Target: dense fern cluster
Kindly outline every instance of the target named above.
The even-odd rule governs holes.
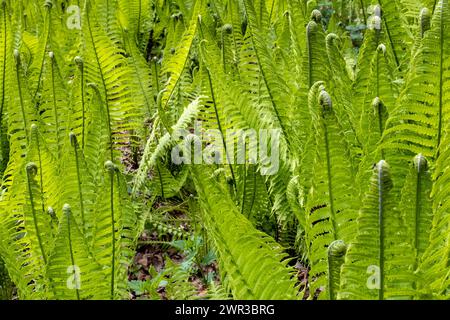
[[[448,1],[408,0],[337,0],[325,6],[320,0],[20,0],[2,0],[0,12],[0,171],[3,175],[0,202],[0,290],[12,281],[20,299],[121,299],[127,296],[127,273],[137,241],[155,201],[191,194],[193,215],[199,217],[218,258],[225,294],[236,299],[399,299],[448,299],[450,241],[450,93],[450,10]],[[244,154],[245,163],[228,160],[238,157],[225,141],[239,139],[229,133],[276,131],[279,148],[277,172],[266,171],[267,157],[255,163],[250,152]],[[221,134],[224,161],[219,164],[174,164],[173,151],[191,154],[190,148],[180,150],[179,132],[196,132],[200,123],[202,135],[186,137],[181,145],[198,145],[207,151],[213,142],[206,133],[213,129]],[[310,269],[308,287],[298,286],[291,260],[298,259]],[[353,32],[361,32],[365,25],[360,47]]]

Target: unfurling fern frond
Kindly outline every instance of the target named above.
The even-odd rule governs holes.
[[[349,161],[349,149],[344,137],[342,128],[337,118],[331,98],[324,88],[323,83],[319,82],[314,85],[310,92],[316,92],[315,101],[309,106],[313,118],[315,143],[314,150],[313,176],[306,203],[307,216],[306,221],[306,233],[309,255],[312,266],[311,274],[316,280],[313,284],[313,288],[317,289],[321,286],[325,286],[327,274],[327,263],[326,248],[335,240],[351,241],[355,234],[356,213],[355,209],[358,205],[358,201],[355,197],[353,165]]]
[[[137,217],[132,205],[131,205],[126,183],[117,166],[111,160],[105,163],[105,171],[104,183],[97,198],[97,202],[95,207],[94,234],[92,242],[92,250],[96,259],[103,269],[104,275],[108,280],[109,295],[109,299],[123,298],[126,292],[126,288],[127,270],[132,258],[132,250],[137,239],[134,233]]]
[[[408,49],[413,42],[413,37],[407,26],[405,15],[401,14],[401,4],[397,1],[377,0],[381,10],[382,33],[384,34],[385,42],[388,43],[392,50],[397,67],[401,70],[409,63],[410,53]]]
[[[346,243],[341,240],[336,240],[329,245],[328,250],[328,286],[327,288],[330,300],[335,300],[339,291],[340,287],[340,280],[341,268],[345,260],[345,256],[347,249]]]
[[[416,268],[429,244],[433,213],[431,193],[432,189],[432,178],[428,162],[423,156],[419,154],[414,159],[409,173],[405,181],[402,191],[400,206],[402,213],[410,231],[411,242],[416,252]]]
[[[413,286],[414,278],[413,271],[414,255],[402,217],[397,207],[388,165],[385,161],[380,161],[376,166],[370,183],[370,187],[367,193],[357,221],[357,235],[355,239],[349,246],[341,274],[341,288],[338,295],[338,299],[405,299],[414,296]]]
[[[94,260],[86,243],[85,239],[74,218],[70,206],[66,204],[62,209],[63,213],[60,221],[58,233],[55,240],[55,246],[50,255],[46,274],[49,279],[53,299],[62,300],[67,300],[106,299],[108,291],[104,288],[105,284],[104,277],[100,265]]]

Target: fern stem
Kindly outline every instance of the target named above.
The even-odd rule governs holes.
[[[111,240],[112,244],[111,253],[112,254],[111,261],[111,287],[110,291],[111,297],[112,301],[114,299],[115,287],[115,260],[116,250],[115,246],[116,241],[115,236],[115,229],[114,206],[114,179],[115,165],[111,161],[107,161],[105,165],[108,171],[110,180],[110,200],[111,222]]]
[[[208,68],[207,68],[206,72],[208,79],[209,88],[211,93],[211,97],[213,104],[215,115],[219,131],[220,131],[223,145],[224,146],[225,154],[232,178],[234,190],[237,193],[236,179],[235,176],[229,153],[228,152],[227,146],[224,135],[221,122],[218,111],[215,95],[213,86],[210,72]],[[199,23],[199,29],[202,36],[204,39],[202,25],[203,24]]]
[[[328,190],[330,206],[330,218],[332,223],[333,231],[333,236],[334,240],[337,240],[338,238],[336,221],[334,205],[334,200],[332,180],[332,176],[331,159],[330,152],[329,148],[330,148],[328,133],[328,129],[326,124],[324,120],[323,129],[324,127],[324,138],[326,155],[327,169],[327,174]],[[322,118],[325,120],[325,117]]]
[[[37,87],[35,93],[34,91],[33,100],[35,102],[37,96],[40,90],[43,72],[44,72],[45,54],[50,37],[51,30],[50,26],[51,20],[51,10],[52,6],[50,5],[49,5],[45,7],[47,11],[46,14],[47,21],[46,22],[46,29],[47,27],[46,37],[44,41],[42,60],[40,63],[40,68],[39,75],[37,81]]]
[[[60,133],[60,128],[58,116],[58,109],[56,99],[57,101],[57,96],[55,86],[55,74],[54,65],[55,63],[53,53],[50,53],[51,63],[51,77],[52,91],[53,109],[55,121],[56,138],[57,150],[57,154],[58,160],[61,156],[61,149],[60,140],[61,142]]]
[[[377,103],[377,108],[378,124],[380,137],[384,136],[383,135],[384,129],[383,108],[384,106],[381,100],[380,99],[378,105]],[[377,49],[376,58],[376,97],[380,96],[380,70],[379,63],[380,65],[379,58],[379,52]],[[381,157],[384,158],[384,149],[381,149]]]
[[[79,161],[78,150],[78,144],[76,138],[76,137],[72,132],[70,136],[74,152],[75,160],[77,176],[77,180],[79,197],[80,206],[82,222],[83,231],[86,231],[85,213],[83,195],[83,191],[81,178]]]
[[[385,26],[389,41],[391,45],[392,50],[396,64],[400,71],[400,64],[397,53],[392,37],[389,26],[388,25],[386,19],[382,18],[383,21]],[[382,6],[381,0],[378,0],[378,2],[381,8],[383,8],[383,4]]]
[[[209,70],[207,70],[208,80],[211,93],[211,97],[213,101],[215,116],[218,126],[218,128],[221,133],[222,142],[225,150],[225,154],[230,171],[232,178],[234,190],[237,192],[236,181],[235,175],[228,150],[226,143],[225,138],[220,119],[216,102],[216,100],[212,83],[211,76]]]
[[[308,89],[309,89],[313,86],[312,67],[312,53],[310,35],[310,24],[308,24],[306,28],[306,42],[308,61]]]
[[[47,265],[47,259],[44,248],[39,226],[37,220],[37,215],[35,210],[33,190],[32,185],[33,181],[33,177],[37,172],[38,169],[35,163],[29,163],[27,166],[26,170],[27,174],[27,184],[29,196],[30,201],[34,227],[36,232],[36,236],[37,238],[40,251],[43,258],[44,264]]]
[[[36,148],[38,152],[38,154],[39,168],[43,168],[42,158],[41,147],[39,139],[39,135],[38,128],[34,123],[31,128],[32,134],[34,136],[36,144]],[[39,173],[40,187],[39,185],[41,198],[42,211],[45,212],[44,190],[44,182],[43,171],[39,169]]]
[[[421,213],[421,205],[422,196],[421,198],[422,190],[422,160],[421,162],[419,158],[417,170],[416,191],[415,208],[415,225],[414,229],[415,233],[415,246],[417,254],[419,252],[420,244],[420,230],[419,225],[420,227]],[[417,260],[416,258],[416,262],[417,264]]]
[[[2,87],[1,92],[2,98],[1,96],[0,113],[0,136],[2,133],[2,129],[3,129],[2,125],[3,121],[3,111],[5,103],[5,82],[6,74],[7,52],[7,37],[8,33],[6,29],[7,29],[6,18],[6,2],[2,2],[2,14],[3,30],[2,28],[3,34],[2,55],[4,59],[2,63],[2,76],[1,83]]]
[[[98,71],[100,74],[101,81],[105,96],[104,99],[106,109],[107,121],[108,121],[109,137],[110,158],[113,159],[113,148],[111,128],[110,110],[109,103],[108,92],[106,83],[103,71],[100,60],[98,54],[93,35],[89,16],[89,12],[86,12],[86,19],[88,27],[91,42],[93,46],[94,52],[95,57],[98,68]],[[103,100],[103,97],[100,92],[99,98],[100,96],[100,100]]]
[[[85,141],[86,121],[85,94],[85,89],[84,76],[85,78],[84,69],[84,63],[80,58],[78,62],[78,64],[80,72],[80,93],[82,117],[82,122],[81,147],[83,151],[85,148]]]
[[[142,0],[138,0],[138,13],[137,26],[137,30],[136,34],[139,38],[140,30],[141,23],[142,9]]]
[[[16,74],[18,89],[18,93],[20,104],[21,111],[25,129],[27,143],[29,143],[29,138],[30,134],[28,132],[28,123],[25,111],[24,99],[23,98],[22,88],[20,72],[20,55],[17,49],[14,53],[16,61],[15,66],[16,70]]]
[[[380,286],[378,296],[379,301],[384,299],[384,248],[385,229],[384,226],[384,181],[384,160],[378,164],[378,173],[377,177],[378,191],[378,201],[379,235],[379,243],[380,247],[379,254],[380,281]]]
[[[271,11],[270,9],[269,20],[269,24],[272,20],[272,17],[274,9],[275,1],[276,0],[272,0]]]
[[[110,12],[109,6],[110,8],[110,0],[106,0],[106,7],[105,14],[107,18],[110,17],[111,16],[109,10]],[[109,35],[109,20],[107,19],[106,28],[105,33]]]
[[[440,13],[440,57],[439,86],[439,109],[438,120],[439,122],[438,127],[437,150],[437,156],[439,156],[439,149],[441,144],[443,121],[442,116],[443,118],[443,74],[444,70],[443,66],[444,58],[444,41],[443,43],[444,35],[444,24],[445,22],[443,18],[443,12],[444,8],[441,8]]]
[[[71,212],[70,208],[67,204],[62,210],[66,212],[67,217],[68,239],[70,256],[72,265],[74,270],[73,273],[75,278],[77,276],[76,274],[75,267],[76,265],[73,251],[71,233],[71,226],[70,222]],[[78,285],[75,287],[77,300],[80,300],[80,297]]]
[[[3,26],[2,31],[3,35],[2,54],[3,59],[2,64],[1,94],[0,115],[0,160],[1,158],[0,167],[0,175],[2,175],[8,161],[9,154],[8,149],[9,146],[6,138],[6,129],[4,135],[3,129],[3,119],[5,104],[5,98],[6,92],[5,88],[6,80],[6,66],[8,59],[9,61],[7,50],[8,31],[7,29],[6,12],[7,8],[6,6],[6,2],[2,2],[2,9],[1,7],[2,15],[2,20]],[[2,139],[5,137],[5,140]]]

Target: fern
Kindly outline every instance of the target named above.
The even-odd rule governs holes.
[[[446,22],[448,18],[449,10],[447,1],[440,1],[433,16],[431,29],[427,31],[423,39],[419,50],[414,57],[412,70],[407,81],[406,86],[399,99],[400,104],[388,121],[383,139],[383,147],[401,149],[411,153],[423,153],[424,156],[432,158],[436,157],[436,151],[442,141],[443,125],[448,117],[445,106],[447,102],[445,91],[448,79],[445,74],[448,50],[445,39]]]
[[[404,222],[395,205],[395,197],[392,193],[393,187],[388,164],[384,161],[380,161],[376,166],[374,173],[370,182],[371,186],[364,200],[363,206],[357,221],[358,230],[355,241],[349,246],[344,265],[342,266],[340,299],[404,299],[413,294],[412,285],[414,278],[410,267],[413,257],[412,249],[407,240],[407,235],[404,230]]]
[[[326,275],[327,248],[333,241],[342,239],[346,242],[351,241],[354,233],[353,229],[356,216],[355,208],[358,202],[353,197],[353,171],[352,164],[347,161],[345,154],[349,152],[347,144],[342,138],[342,130],[336,118],[333,104],[329,95],[323,87],[323,83],[319,82],[312,87],[311,94],[315,95],[315,100],[310,106],[312,117],[314,124],[316,146],[315,147],[313,169],[314,178],[311,182],[311,186],[306,203],[307,218],[307,243],[309,243],[309,256],[312,266],[311,275],[317,279],[314,288],[319,288],[323,283],[321,279]]]
[[[280,263],[284,256],[279,245],[267,236],[257,230],[241,215],[231,199],[226,196],[226,192],[221,185],[210,178],[208,174],[195,169],[195,183],[200,193],[203,216],[208,231],[211,235],[221,258],[223,269],[226,275],[225,282],[230,288],[235,299],[292,299],[296,298],[295,282],[291,280],[286,262]],[[276,285],[271,282],[277,278]],[[271,270],[270,274],[262,270]],[[208,183],[208,189],[205,188],[205,183]],[[268,256],[263,252],[271,252]],[[263,259],[264,255],[271,259]],[[233,229],[233,233],[228,232]]]

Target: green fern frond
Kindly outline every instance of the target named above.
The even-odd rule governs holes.
[[[103,274],[101,269],[92,256],[86,243],[83,234],[80,230],[72,214],[70,206],[66,204],[63,208],[63,213],[60,222],[58,233],[55,242],[55,246],[49,258],[49,262],[47,266],[46,274],[49,280],[53,295],[52,299],[63,300],[107,299],[106,291],[103,287],[105,282]]]
[[[349,246],[341,274],[341,288],[338,295],[338,299],[405,299],[414,296],[413,286],[414,278],[412,269],[414,261],[413,251],[409,241],[402,217],[397,207],[388,165],[385,161],[380,161],[376,166],[370,184],[370,188],[367,193],[357,221],[357,235],[355,239]]]
[[[314,85],[311,91],[317,93],[310,108],[314,125],[314,138],[316,142],[314,148],[311,185],[306,202],[307,217],[306,222],[306,236],[309,244],[308,257],[312,265],[311,275],[316,279],[313,285],[314,290],[325,285],[324,279],[327,271],[327,263],[326,248],[335,240],[351,241],[355,235],[356,212],[355,210],[358,206],[358,199],[354,199],[354,174],[352,165],[349,161],[349,148],[343,136],[343,130],[336,116],[330,95],[325,91],[321,82]]]
[[[295,283],[291,278],[289,270],[286,266],[286,262],[281,262],[285,256],[282,252],[282,248],[266,235],[256,230],[247,219],[243,216],[220,184],[210,177],[211,171],[200,170],[193,168],[193,177],[200,196],[203,217],[208,233],[212,238],[221,260],[224,280],[227,286],[229,286],[235,299],[295,299],[297,294],[294,287]],[[271,269],[270,273],[263,271]],[[273,279],[277,279],[275,284]]]
[[[445,71],[448,67],[448,59],[446,59],[450,51],[446,37],[447,22],[449,21],[449,12],[448,1],[441,0],[437,5],[432,21],[431,29],[427,31],[422,41],[421,46],[412,61],[412,68],[406,83],[406,86],[399,99],[399,107],[394,110],[386,126],[387,128],[384,134],[382,147],[386,149],[400,149],[412,154],[422,153],[425,157],[429,157],[431,162],[436,156],[436,151],[442,142],[444,125],[449,117],[446,106],[448,99],[446,89],[449,85],[449,80]]]

